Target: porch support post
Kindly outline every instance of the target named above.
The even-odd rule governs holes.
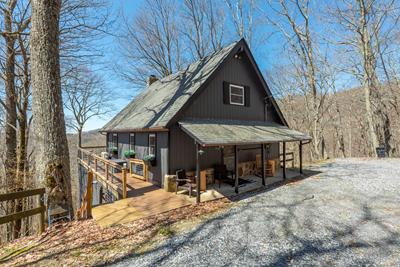
[[[283,179],[286,179],[286,142],[283,142]]]
[[[262,169],[262,185],[265,186],[265,146],[263,143],[261,146],[261,153]]]
[[[239,183],[239,176],[238,159],[238,150],[236,144],[234,147],[235,152],[234,155],[235,174],[235,193],[239,193],[238,187]]]
[[[197,192],[196,199],[196,204],[199,204],[200,202],[200,154],[199,156],[200,145],[198,144],[196,144],[196,194]]]
[[[302,141],[300,141],[299,146],[299,170],[300,174],[303,174],[303,170],[302,165],[303,161],[302,152]]]
[[[223,165],[224,165],[224,150],[222,149],[224,149],[221,145],[220,150],[220,156],[221,156],[220,160],[220,164]]]

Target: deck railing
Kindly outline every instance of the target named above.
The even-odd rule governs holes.
[[[292,168],[294,168],[294,152],[286,152],[286,162],[292,162]],[[282,152],[280,155],[280,162],[282,165],[283,161],[283,157],[284,155]]]
[[[127,192],[127,187],[126,183],[127,175],[127,169],[110,160],[103,158],[84,147],[85,148],[78,148],[78,163],[86,169],[93,174],[93,178],[100,182],[104,188],[108,190],[114,195],[116,199],[120,199],[120,194],[124,198],[126,198]],[[116,173],[121,173],[121,175],[117,177]]]
[[[146,163],[142,160],[138,159],[130,159],[129,161],[129,165],[130,173],[133,178],[141,179],[142,180],[146,180],[148,172],[148,167]]]

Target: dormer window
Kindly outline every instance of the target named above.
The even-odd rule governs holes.
[[[245,90],[243,86],[236,85],[232,84],[229,84],[229,103],[233,105],[237,105],[244,106],[245,104],[245,99],[244,92]]]

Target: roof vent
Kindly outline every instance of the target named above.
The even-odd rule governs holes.
[[[147,80],[147,86],[149,86],[155,82],[159,80],[158,79],[155,75],[150,75]]]

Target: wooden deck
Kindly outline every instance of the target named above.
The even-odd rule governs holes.
[[[149,216],[159,214],[171,210],[190,205],[193,204],[186,197],[172,193],[165,192],[164,190],[148,182],[129,177],[127,180],[127,198],[125,199],[119,200],[112,203],[94,207],[92,210],[92,216],[100,226],[107,227],[118,224],[130,222]]]
[[[132,177],[129,172],[127,173],[120,167],[111,162],[92,155],[87,161],[83,160],[80,161],[81,165],[92,170],[95,179],[101,182],[106,187],[111,189],[118,200],[111,203],[98,206],[92,209],[91,214],[98,224],[103,227],[107,227],[123,223],[131,222],[146,217],[158,214],[182,207],[191,205],[196,203],[196,197],[189,198],[186,192],[178,192],[178,194],[167,192],[152,183]],[[200,202],[210,201],[215,199],[236,197],[237,194],[232,186],[227,184],[217,185],[209,184],[206,191],[201,193],[200,198]],[[262,187],[261,178],[254,176],[241,177],[247,181],[247,182],[239,186],[239,194],[241,194],[255,190]],[[266,178],[266,187],[276,182],[284,180],[282,170],[278,170],[275,177]],[[299,175],[297,171],[287,170],[287,178],[290,179]],[[96,159],[93,164],[90,159],[91,157]],[[104,166],[97,163],[104,162]],[[123,173],[128,174],[123,177]]]

